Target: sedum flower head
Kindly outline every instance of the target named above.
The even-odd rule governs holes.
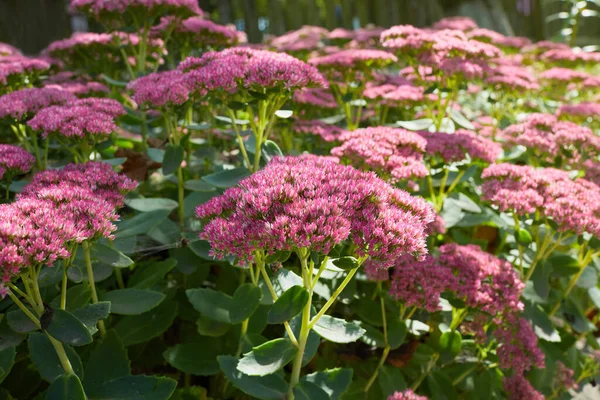
[[[401,392],[394,392],[392,395],[388,396],[387,400],[428,400],[428,398],[424,396],[420,396],[414,393],[415,392],[411,389],[407,389]]]
[[[291,127],[293,132],[303,134],[310,134],[318,136],[326,142],[331,142],[338,141],[346,131],[346,130],[335,125],[329,124],[319,120],[295,120]]]
[[[35,162],[35,157],[34,157],[24,149],[18,146],[4,144],[0,144],[0,181],[7,176],[10,180],[14,176],[24,174],[30,171]]]
[[[545,396],[541,393],[534,389],[530,382],[521,374],[516,374],[509,377],[504,378],[503,385],[504,390],[509,400],[545,400]]]
[[[460,129],[452,134],[437,132],[432,133],[425,131],[418,132],[427,142],[425,152],[431,156],[438,156],[447,163],[450,163],[464,160],[468,155],[471,159],[480,160],[488,163],[492,163],[501,156],[502,152],[501,146],[489,139],[480,136],[473,132],[468,130]]]
[[[149,17],[155,17],[166,14],[180,16],[203,15],[203,11],[199,8],[197,0],[113,0],[109,1],[103,0],[71,0],[71,6],[75,9],[89,14],[99,19],[108,21],[121,20],[127,15],[136,15],[143,20]]]
[[[153,73],[137,79],[128,84],[127,88],[132,91],[132,98],[136,103],[148,106],[155,107],[173,106],[182,104],[188,100],[190,92],[184,74],[178,70]]]
[[[23,121],[30,118],[35,114],[44,108],[54,105],[63,105],[69,102],[76,100],[76,96],[64,90],[53,88],[29,88],[15,91],[4,95],[0,97],[0,119],[7,118],[18,121]]]
[[[215,47],[236,45],[239,41],[239,35],[237,30],[229,26],[220,25],[201,16],[193,16],[187,19],[181,20],[173,16],[161,17],[160,23],[151,29],[151,37],[161,38],[170,33],[171,40],[193,43],[194,47],[203,47],[210,46]]]
[[[227,254],[232,254],[243,260],[251,259],[255,250],[264,249],[268,252],[305,248],[327,254],[334,245],[349,239],[356,245],[359,255],[367,255],[388,265],[396,258],[407,253],[422,255],[426,253],[425,241],[427,225],[433,220],[433,211],[425,201],[388,185],[373,174],[359,171],[351,167],[341,165],[330,159],[316,156],[293,157],[276,158],[263,169],[240,182],[237,187],[229,189],[221,196],[199,206],[196,211],[198,217],[207,221],[200,236],[210,242],[215,256],[222,257]]]

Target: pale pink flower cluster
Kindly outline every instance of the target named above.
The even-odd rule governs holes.
[[[433,157],[439,157],[447,163],[450,163],[464,160],[468,155],[471,159],[483,161],[489,163],[496,161],[502,154],[502,147],[498,144],[471,131],[463,129],[460,129],[452,134],[440,132],[433,133],[425,131],[418,132],[427,142],[425,152]]]
[[[203,15],[203,11],[199,8],[197,0],[112,0],[108,1],[104,0],[71,0],[71,5],[74,9],[94,15],[97,18],[118,18],[123,14],[129,13],[140,14],[144,17],[147,15],[152,15],[156,16],[166,14],[182,16],[197,15]]]
[[[530,382],[521,374],[516,374],[507,378],[504,378],[503,385],[504,390],[509,400],[545,400],[545,396],[541,393],[534,389]]]
[[[346,132],[339,137],[341,145],[332,149],[331,154],[340,158],[344,157],[360,168],[375,169],[386,177],[395,180],[403,180],[427,176],[428,171],[423,161],[423,156],[427,143],[419,134],[404,129],[380,126],[364,128]]]
[[[344,28],[338,27],[333,30],[327,34],[327,39],[334,40],[351,40],[355,38],[356,34],[356,32],[352,30],[349,30]]]
[[[172,16],[161,17],[161,22],[150,30],[151,37],[162,38],[169,33],[171,40],[180,41],[189,41],[191,45],[195,48],[207,46],[229,46],[237,44],[239,41],[238,31],[234,28],[218,24],[201,16],[195,16],[182,20]]]
[[[109,93],[110,89],[105,85],[99,82],[93,81],[89,78],[85,76],[77,76],[71,72],[62,72],[52,76],[43,82],[43,87],[62,90],[79,97],[90,96],[97,96]]]
[[[416,86],[411,83],[398,85],[389,83],[379,85],[367,84],[367,86],[363,93],[363,97],[373,100],[379,100],[386,105],[395,107],[417,103],[425,100],[425,89],[420,86]]]
[[[190,86],[202,95],[211,92],[221,90],[232,92],[243,89],[259,91],[263,93],[265,89],[279,89],[283,91],[291,91],[306,87],[328,87],[328,83],[315,67],[311,66],[296,58],[284,53],[276,53],[268,51],[238,47],[216,52],[207,52],[200,58],[190,57],[180,64],[178,69],[186,73],[186,78]]]
[[[348,166],[343,166],[328,158],[313,156],[276,158],[263,169],[243,180],[235,187],[199,206],[196,211],[198,217],[207,221],[200,236],[211,243],[213,255],[219,258],[231,253],[243,260],[252,259],[254,251],[262,249],[270,253],[280,250],[292,250],[304,248],[326,254],[337,244],[347,240],[353,242],[359,256],[369,256],[385,265],[390,265],[403,254],[425,255],[427,251],[425,242],[427,225],[433,220],[433,210],[423,199],[411,196],[406,192],[394,188],[371,173],[362,172]]]
[[[568,368],[563,362],[559,361],[555,363],[556,369],[555,377],[554,378],[557,386],[566,390],[571,389],[578,389],[579,386],[574,378],[575,370]]]
[[[127,85],[127,89],[132,91],[132,97],[135,102],[141,105],[156,107],[173,106],[182,104],[189,99],[190,91],[187,80],[185,78],[185,74],[178,70],[171,70],[162,72],[152,73],[132,81]]]
[[[522,122],[511,125],[499,132],[499,136],[510,146],[522,145],[529,149],[546,162],[553,163],[557,157],[562,157],[565,153],[570,154],[565,161],[571,165],[575,165],[584,160],[600,153],[600,137],[596,136],[591,129],[568,121],[559,121],[555,115],[549,114],[531,114]]]
[[[91,98],[86,99],[79,99],[61,106],[51,106],[43,109],[34,116],[28,123],[31,128],[42,133],[42,138],[54,133],[69,138],[90,136],[106,136],[119,129],[115,123],[115,118],[126,113],[120,103],[111,99]]]
[[[484,42],[493,44],[503,48],[518,49],[531,45],[532,43],[530,39],[523,37],[506,36],[498,32],[483,28],[478,28],[468,32],[467,35],[469,38]]]
[[[328,108],[330,109],[339,107],[333,95],[329,90],[320,88],[304,88],[294,92],[293,98],[293,102],[304,105],[309,105],[313,107],[324,108]]]
[[[328,33],[327,29],[316,26],[303,26],[300,29],[288,32],[271,40],[268,44],[276,50],[283,52],[300,52],[318,49],[323,47],[322,40],[326,37]]]
[[[296,133],[317,135],[327,142],[332,142],[340,140],[341,136],[348,131],[335,125],[329,124],[319,120],[295,120],[292,126],[292,131]]]
[[[428,398],[424,396],[420,396],[414,393],[415,392],[411,389],[407,389],[401,392],[396,392],[390,396],[388,396],[387,400],[428,400]]]
[[[561,105],[557,111],[557,115],[560,117],[585,117],[583,118],[591,117],[595,120],[600,119],[600,103],[584,102],[576,104],[565,104]]]
[[[341,50],[328,55],[313,57],[309,59],[309,63],[316,66],[320,69],[325,71],[329,70],[342,71],[347,70],[364,71],[368,69],[379,69],[399,60],[396,56],[386,51],[371,49],[350,49],[348,50]]]
[[[479,28],[478,27],[477,22],[468,17],[457,16],[459,17],[445,17],[438,21],[433,25],[433,29],[440,30],[445,30],[447,29],[465,31],[465,32]]]
[[[21,147],[7,144],[0,144],[0,180],[8,176],[11,180],[13,176],[24,174],[30,171],[36,159],[29,153]]]
[[[540,74],[540,79],[548,84],[577,84],[583,87],[600,87],[600,78],[597,77],[586,72],[574,70],[568,68],[554,67],[545,71]]]
[[[576,51],[568,47],[564,48],[558,48],[549,50],[540,55],[540,59],[549,63],[556,63],[564,65],[574,66],[580,64],[584,64],[588,63],[593,64],[600,62],[600,52],[592,52]]]
[[[535,75],[529,71],[526,67],[514,65],[498,65],[488,71],[488,75],[485,79],[485,83],[492,85],[495,89],[500,89],[516,91],[532,90],[539,90],[540,86]]]
[[[10,56],[15,56],[22,55],[21,51],[18,49],[6,43],[4,43],[0,42],[0,55],[1,57]]]
[[[19,55],[14,56],[10,56],[0,57],[0,84],[6,85],[10,85],[14,79],[22,79],[23,76],[26,76],[40,73],[49,69],[51,64],[41,59],[24,57]]]
[[[63,105],[77,99],[74,95],[66,91],[53,88],[30,88],[23,89],[6,94],[0,97],[0,119],[7,118],[18,121],[23,121],[28,119],[44,108],[54,105]]]

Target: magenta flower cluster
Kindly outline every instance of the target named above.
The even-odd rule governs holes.
[[[85,99],[79,99],[61,106],[52,106],[45,108],[36,114],[28,123],[31,128],[42,133],[42,138],[52,134],[56,134],[69,138],[82,138],[88,136],[107,136],[119,129],[115,123],[115,118],[126,113],[119,102],[111,99],[93,98],[87,98]]]
[[[339,139],[341,145],[332,149],[331,154],[337,157],[343,157],[350,161],[358,167],[362,168],[375,169],[387,177],[399,180],[424,177],[429,173],[422,158],[428,143],[419,134],[399,128],[381,127],[369,127],[343,133]]]
[[[18,55],[14,56],[0,57],[0,83],[4,85],[9,85],[10,81],[26,76],[40,73],[49,69],[50,68],[50,64],[42,59],[30,58]]]
[[[318,136],[326,142],[332,142],[341,140],[343,134],[344,134],[348,131],[335,125],[325,123],[319,120],[295,120],[291,128],[293,132],[303,134],[309,134]]]
[[[31,170],[35,162],[35,157],[22,148],[18,146],[6,144],[0,144],[0,180],[7,177],[11,178],[17,175],[25,174]]]
[[[171,71],[159,72],[150,74],[130,82],[127,87],[132,93],[132,97],[135,102],[141,105],[156,107],[165,107],[174,106],[182,104],[188,100],[191,91],[185,78],[185,74],[178,70]]]
[[[522,400],[526,399],[531,400],[545,400],[545,396],[541,393],[534,389],[530,382],[521,374],[516,374],[504,379],[503,384],[504,391],[505,391],[507,395],[509,400]]]
[[[424,396],[420,396],[414,393],[415,392],[411,389],[407,389],[401,392],[394,392],[392,395],[388,396],[387,400],[428,400],[428,398]]]
[[[417,133],[426,140],[426,145],[425,152],[432,157],[438,157],[447,163],[451,163],[461,161],[468,157],[472,159],[492,163],[502,155],[502,147],[498,144],[469,130],[461,129],[451,134],[440,132],[433,132],[421,131]]]
[[[276,158],[263,169],[240,182],[237,187],[229,189],[223,194],[198,207],[196,211],[197,217],[207,221],[200,236],[211,243],[213,254],[218,258],[230,253],[244,260],[251,259],[254,251],[263,249],[270,253],[280,250],[292,250],[306,248],[326,254],[338,243],[349,240],[355,244],[359,255],[367,255],[387,266],[403,254],[425,255],[426,251],[425,242],[427,225],[433,220],[433,211],[425,201],[392,187],[375,176],[318,156]]]
[[[43,109],[55,105],[63,105],[76,100],[76,96],[67,91],[55,88],[49,88],[33,88],[23,89],[6,94],[0,97],[0,119],[8,119],[18,121],[24,121],[32,117],[38,112]]]
[[[71,7],[78,10],[91,14],[99,18],[107,16],[114,18],[118,18],[119,16],[128,12],[155,15],[167,14],[184,16],[196,14],[201,15],[203,14],[196,0],[113,0],[109,1],[103,0],[71,0]]]
[[[159,38],[169,34],[172,40],[189,41],[196,47],[199,45],[208,46],[229,46],[237,44],[240,38],[238,32],[234,28],[217,24],[211,20],[205,19],[201,16],[193,16],[187,19],[181,20],[173,16],[161,17],[160,23],[152,28],[151,33],[151,37]]]

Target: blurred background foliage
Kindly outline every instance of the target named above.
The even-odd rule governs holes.
[[[223,24],[232,23],[240,30],[246,31],[251,42],[259,42],[267,35],[278,35],[305,25],[317,25],[332,29],[337,27],[356,28],[370,24],[385,27],[400,24],[410,24],[421,27],[429,25],[443,17],[460,15],[471,17],[482,27],[498,31],[507,35],[527,36],[534,40],[551,39],[594,50],[600,45],[600,0],[199,0],[200,7],[214,20]],[[83,17],[69,12],[66,0],[0,0],[0,40],[21,48],[25,53],[32,54],[41,50],[51,41],[69,36],[72,31],[98,30],[97,26],[86,21]]]

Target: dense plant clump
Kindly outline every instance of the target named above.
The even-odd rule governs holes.
[[[567,400],[600,378],[598,257],[600,253],[600,78],[597,67],[600,55],[562,44],[510,37],[482,28],[467,17],[446,18],[425,29],[408,25],[332,30],[310,25],[250,46],[243,32],[212,22],[192,0],[71,0],[71,7],[103,24],[105,33],[81,33],[51,43],[39,58],[27,57],[12,46],[0,43],[0,263],[0,397],[10,399],[279,399],[456,400],[460,399]]]

